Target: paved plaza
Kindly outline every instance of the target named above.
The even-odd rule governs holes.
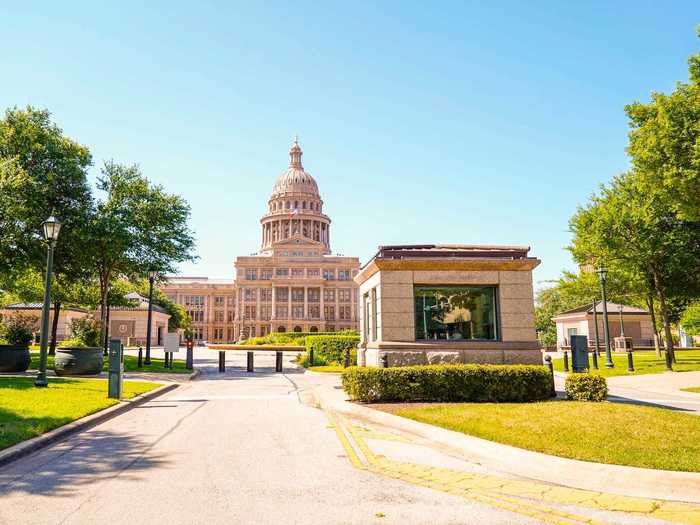
[[[617,524],[668,523],[649,516],[661,516],[682,523],[700,523],[691,506],[670,504],[665,509],[647,500],[611,496],[559,487],[503,474],[452,456],[410,436],[315,408],[312,391],[319,386],[336,387],[338,376],[303,373],[287,361],[285,375],[274,373],[274,356],[255,357],[259,366],[253,376],[244,372],[245,354],[229,355],[227,373],[218,374],[213,352],[198,350],[203,375],[165,395],[0,470],[0,523],[43,524],[141,523],[338,524],[443,524],[610,523]]]

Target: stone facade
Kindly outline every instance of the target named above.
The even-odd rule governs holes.
[[[267,210],[261,219],[261,246],[258,254],[237,257],[235,263],[235,280],[216,281],[205,278],[171,277],[161,290],[188,311],[192,317],[195,340],[223,343],[285,331],[332,331],[358,328],[358,287],[353,279],[359,268],[359,258],[331,255],[330,238],[330,219],[324,212],[324,205],[313,177],[304,170],[301,159],[303,152],[296,140],[290,151],[290,166],[277,180],[267,204]]]
[[[387,356],[389,366],[431,363],[542,363],[534,326],[534,304],[532,282],[532,271],[541,261],[527,256],[528,248],[512,247],[460,246],[428,246],[381,247],[378,253],[360,272],[355,280],[359,284],[361,301],[360,316],[361,347],[358,353],[359,365],[379,366],[383,355]],[[490,340],[469,339],[451,340],[417,339],[414,288],[418,286],[457,286],[484,286],[494,290],[495,298],[494,313],[497,332]]]

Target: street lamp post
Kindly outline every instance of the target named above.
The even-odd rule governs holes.
[[[618,306],[619,317],[620,323],[620,329],[621,331],[620,336],[624,338],[625,336],[624,328],[623,313],[623,305],[621,304],[619,305]]]
[[[605,343],[606,359],[605,368],[615,368],[612,359],[610,343],[608,317],[607,306],[606,291],[605,287],[607,270],[601,265],[597,271],[599,277],[601,289],[603,312],[604,341]]]
[[[152,320],[152,306],[153,290],[154,282],[157,276],[157,272],[152,270],[149,274],[148,278],[149,282],[148,313],[147,318],[147,322],[146,353],[144,361],[145,365],[151,365],[151,350]]]
[[[599,332],[597,322],[597,301],[594,297],[592,301],[593,307],[594,335],[595,333],[595,352],[599,358],[600,355],[599,340]]]
[[[35,382],[35,386],[40,387],[47,387],[48,383],[46,374],[47,358],[49,315],[51,296],[52,273],[53,259],[53,252],[61,227],[61,223],[52,214],[43,224],[43,233],[48,246],[47,255],[47,267],[45,279],[45,287],[44,302],[42,312],[42,318],[40,348],[40,355],[39,370]]]

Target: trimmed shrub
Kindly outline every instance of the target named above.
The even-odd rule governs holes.
[[[37,316],[26,315],[18,313],[14,315],[6,316],[0,324],[0,338],[11,345],[22,346],[28,346],[32,339],[33,333],[38,321]]]
[[[306,354],[299,362],[308,364],[308,359],[310,350],[314,351],[314,365],[340,365],[344,363],[344,358],[346,350],[350,352],[350,364],[355,365],[357,360],[356,349],[359,342],[359,335],[342,335],[334,334],[332,335],[310,335],[305,338]]]
[[[59,345],[59,347],[85,347],[94,348],[100,346],[100,325],[98,321],[92,317],[84,317],[71,320],[71,338],[63,341]]]
[[[399,401],[478,402],[523,402],[545,400],[549,398],[551,393],[551,376],[544,367],[532,365],[493,365],[461,364],[459,365],[425,365],[389,368],[352,367],[343,371],[342,378],[343,388],[352,400],[368,402]]]
[[[604,401],[607,397],[607,385],[605,377],[596,374],[582,373],[574,373],[567,376],[565,383],[565,389],[568,399],[582,401],[596,401],[594,402]]]

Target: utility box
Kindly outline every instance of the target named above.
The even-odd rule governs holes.
[[[572,335],[570,338],[572,365],[572,372],[583,372],[589,369],[588,349],[586,336],[576,335]]]
[[[109,345],[109,350],[108,357],[109,361],[108,366],[108,398],[121,399],[123,392],[123,372],[124,368],[123,361],[123,346],[120,339],[111,339]]]

